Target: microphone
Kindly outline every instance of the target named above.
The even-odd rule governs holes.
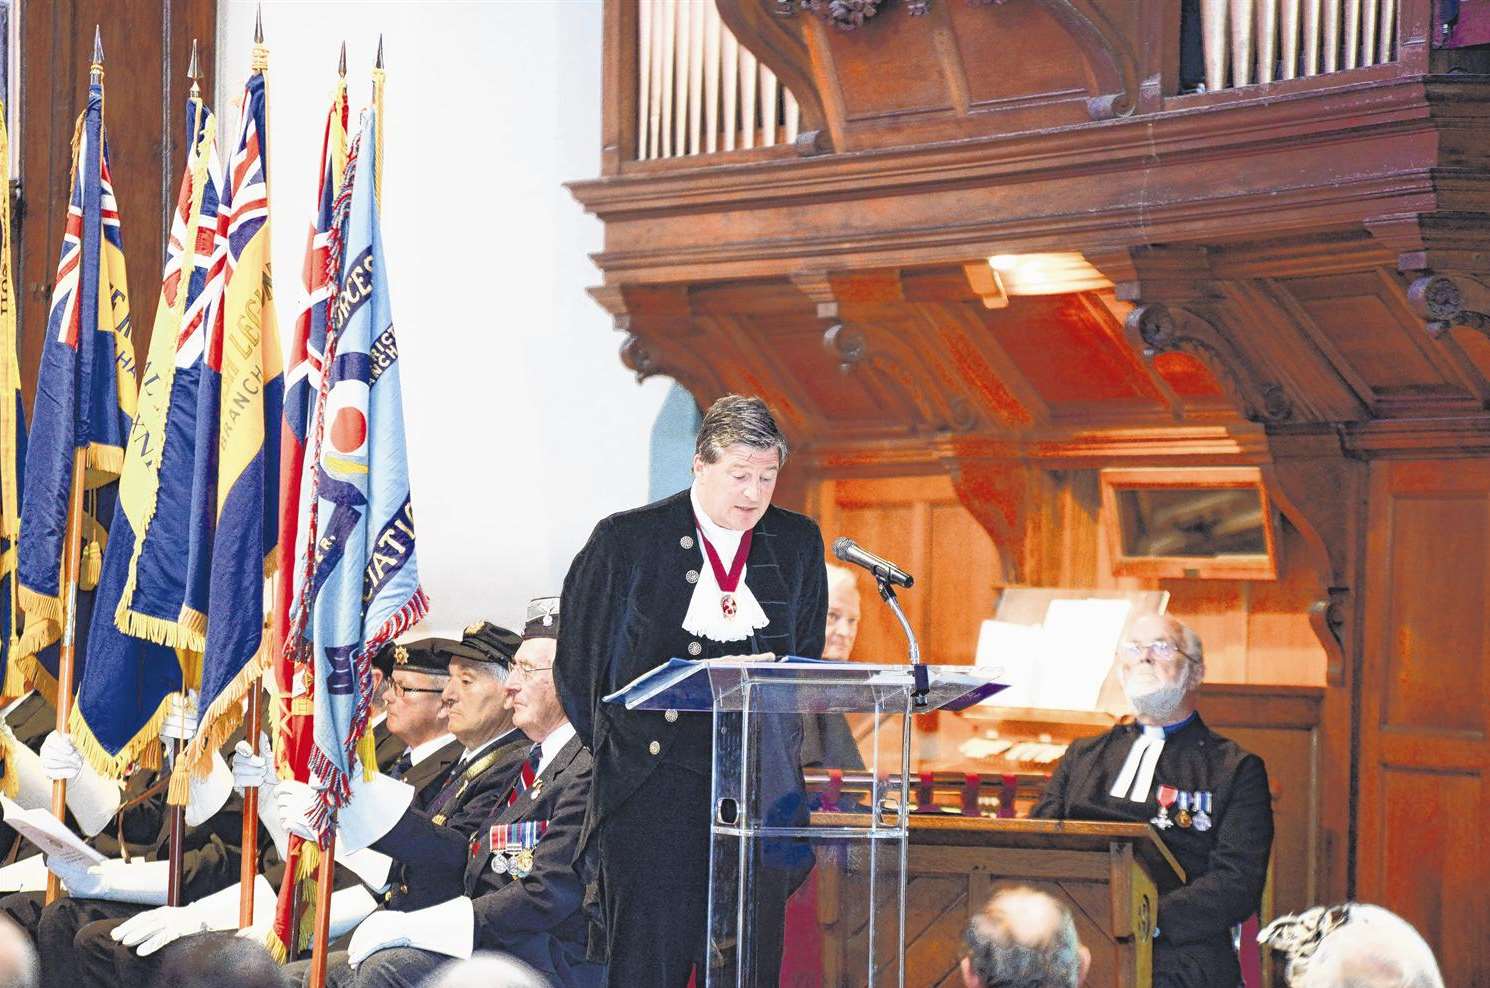
[[[869,552],[847,537],[838,537],[833,544],[833,553],[835,557],[844,562],[859,566],[871,572],[877,579],[906,588],[911,588],[913,584],[913,577],[891,562]]]

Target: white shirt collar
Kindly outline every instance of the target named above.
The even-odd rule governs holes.
[[[576,731],[572,724],[566,719],[561,725],[553,730],[540,744],[540,759],[537,770],[537,774],[541,775],[570,740],[576,736]]]
[[[412,766],[416,766],[454,740],[453,734],[447,733],[406,750],[410,757]]]

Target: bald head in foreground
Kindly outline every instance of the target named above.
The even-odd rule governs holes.
[[[972,918],[964,936],[966,953],[961,962],[961,972],[965,988],[995,988],[1006,985],[1019,985],[1028,988],[1076,988],[1084,983],[1091,959],[1090,953],[1079,941],[1070,909],[1049,894],[1024,886],[1012,886],[996,891],[982,911]]]
[[[1444,982],[1431,949],[1418,932],[1402,918],[1381,907],[1367,904],[1349,903],[1332,907],[1314,907],[1299,914],[1280,917],[1259,934],[1258,940],[1287,958],[1286,978],[1289,988],[1444,988]]]

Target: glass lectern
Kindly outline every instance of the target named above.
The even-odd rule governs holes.
[[[711,883],[708,924],[710,961],[704,984],[712,988],[774,984],[784,945],[784,909],[788,896],[805,881],[816,863],[822,875],[831,875],[841,900],[857,904],[844,955],[831,959],[834,983],[903,987],[905,876],[909,799],[911,714],[945,708],[956,709],[975,703],[1002,688],[979,670],[966,667],[929,667],[924,702],[917,704],[912,666],[790,659],[773,663],[734,661],[693,662],[675,659],[642,677],[610,699],[634,709],[712,712],[714,723]],[[804,716],[846,717],[860,747],[871,783],[868,802],[815,808],[807,802],[794,752]]]

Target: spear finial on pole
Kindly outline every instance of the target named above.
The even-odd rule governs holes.
[[[261,73],[267,71],[268,55],[268,50],[264,43],[262,19],[262,3],[256,7],[255,35],[251,61],[251,71]]]
[[[380,69],[384,69],[383,37],[380,33],[375,64],[375,68]]]
[[[199,66],[198,41],[194,38],[192,44],[191,56],[188,71],[188,77],[191,82],[190,97],[194,99],[200,99],[201,93],[199,82],[201,78]]]
[[[96,24],[90,79],[92,83],[102,82],[103,73],[104,55],[101,40],[101,28]]]
[[[344,79],[347,72],[347,52],[346,43],[343,39],[341,43],[338,70],[339,76]]]

